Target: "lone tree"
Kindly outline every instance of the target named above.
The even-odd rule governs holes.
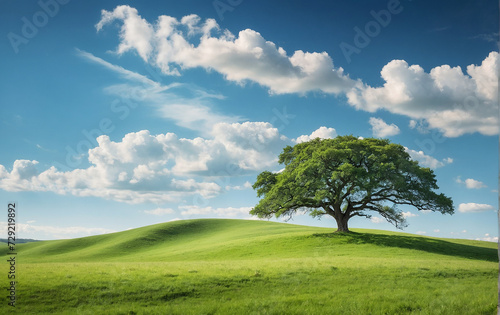
[[[419,166],[418,162],[411,160],[404,147],[386,140],[370,138],[361,139],[351,136],[339,136],[334,139],[316,139],[293,146],[287,146],[279,156],[279,163],[285,165],[285,169],[277,173],[266,171],[259,174],[253,188],[257,190],[258,197],[263,197],[249,213],[262,218],[279,217],[284,216],[290,218],[298,211],[306,210],[314,217],[329,215],[336,219],[338,227],[337,232],[349,232],[348,220],[356,216],[371,218],[367,211],[374,211],[400,229],[407,226],[402,211],[398,210],[396,205],[410,205],[420,210],[438,211],[444,214],[454,214],[453,201],[443,194],[437,194],[433,190],[438,189],[433,171]]]

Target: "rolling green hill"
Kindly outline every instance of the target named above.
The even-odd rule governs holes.
[[[263,221],[234,220],[226,219],[199,219],[165,223],[109,234],[66,240],[47,241],[18,245],[18,249],[25,262],[44,262],[139,261],[171,261],[257,259],[268,258],[291,258],[310,257],[311,255],[322,256],[325,251],[355,255],[380,257],[398,253],[409,256],[434,254],[444,256],[451,256],[497,262],[496,243],[456,239],[441,239],[403,233],[373,230],[355,229],[353,235],[340,235],[332,234],[333,229],[303,226]]]
[[[350,314],[373,313],[402,314],[406,313],[445,314],[467,313],[472,314],[493,314],[496,309],[496,281],[498,273],[497,244],[478,241],[433,238],[403,233],[356,229],[351,234],[335,234],[333,229],[302,226],[274,222],[216,219],[201,219],[169,222],[116,233],[75,239],[37,242],[17,245],[18,298],[16,308],[24,313],[139,314],[231,314],[235,313],[274,314],[312,314],[339,313]],[[2,259],[5,263],[6,248],[1,248]],[[6,274],[8,266],[4,263],[0,271]],[[1,313],[7,306],[3,304],[0,308]]]

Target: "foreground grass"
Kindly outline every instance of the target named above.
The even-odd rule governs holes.
[[[443,240],[388,232],[361,230],[349,235],[327,233],[327,229],[295,226],[266,222],[254,222],[231,220],[194,220],[150,227],[98,237],[20,245],[18,259],[17,313],[32,314],[304,314],[492,314],[496,313],[497,271],[496,244],[461,240]],[[0,307],[1,314],[10,310],[4,302]]]

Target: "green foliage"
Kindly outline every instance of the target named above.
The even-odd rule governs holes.
[[[353,233],[331,233],[331,229],[302,226],[271,222],[232,220],[188,220],[155,225],[118,233],[77,239],[20,244],[18,248],[18,298],[15,312],[22,314],[306,314],[493,314],[496,308],[497,244],[478,241],[442,239],[393,232],[355,229]],[[0,314],[12,312],[5,302],[0,307]],[[7,274],[8,264],[0,264],[0,272]],[[7,260],[3,249],[1,260]]]
[[[316,139],[285,148],[279,157],[279,163],[286,165],[281,173],[261,172],[252,188],[257,190],[258,197],[263,197],[250,213],[261,218],[279,217],[281,216],[290,217],[299,210],[308,210],[312,216],[330,215],[336,219],[340,231],[347,231],[347,221],[354,216],[371,217],[365,212],[372,211],[378,213],[399,228],[405,227],[406,223],[397,205],[410,205],[420,210],[438,211],[444,214],[454,214],[453,201],[443,194],[434,192],[438,187],[433,171],[419,166],[418,162],[411,160],[404,147],[386,140],[370,138],[361,139],[351,136],[340,136],[334,139]]]

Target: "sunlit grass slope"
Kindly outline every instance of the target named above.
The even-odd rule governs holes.
[[[24,263],[35,262],[134,261],[170,261],[256,259],[269,258],[294,258],[330,255],[351,255],[355,257],[380,257],[400,255],[403,259],[406,256],[432,257],[428,254],[496,261],[496,243],[466,240],[432,238],[402,233],[375,230],[355,229],[353,235],[342,235],[332,234],[334,229],[303,226],[263,221],[207,219],[178,221],[149,226],[116,233],[67,240],[47,241],[17,245]]]
[[[67,240],[37,242],[18,245],[18,310],[22,313],[75,314],[344,314],[494,314],[496,307],[496,280],[498,273],[497,244],[478,241],[432,238],[402,233],[356,229],[350,234],[335,234],[333,229],[302,226],[263,221],[205,219],[169,222],[111,234]],[[6,305],[0,305],[0,314],[6,309]],[[6,264],[2,264],[2,272],[7,273]]]

